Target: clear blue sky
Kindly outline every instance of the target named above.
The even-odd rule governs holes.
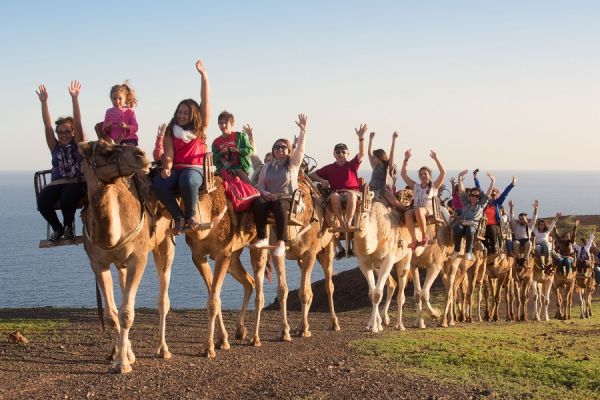
[[[215,116],[224,108],[235,114],[237,128],[249,121],[255,128],[260,153],[266,152],[277,137],[291,137],[297,130],[293,122],[299,111],[309,114],[308,152],[322,164],[331,162],[334,143],[345,141],[356,152],[354,128],[364,121],[377,133],[375,147],[389,148],[392,130],[400,131],[399,151],[412,146],[414,157],[410,166],[433,165],[427,151],[434,148],[449,169],[551,169],[600,170],[598,158],[600,115],[600,3],[591,1],[515,1],[493,2],[471,1],[296,1],[182,1],[170,2],[1,1],[0,47],[2,58],[0,109],[2,121],[0,170],[34,170],[48,167],[50,159],[43,132],[39,102],[34,91],[40,83],[45,83],[50,94],[49,105],[53,117],[72,114],[67,87],[71,79],[82,81],[81,107],[88,137],[110,104],[108,88],[129,78],[137,93],[140,146],[151,152],[158,124],[169,120],[181,98],[199,97],[199,80],[193,64],[198,57],[205,61],[212,86],[213,117],[209,137],[210,141],[219,134]]]

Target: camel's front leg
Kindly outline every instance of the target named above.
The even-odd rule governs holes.
[[[240,340],[245,340],[248,334],[247,329],[245,326],[245,317],[247,313],[249,303],[255,283],[253,278],[246,272],[241,263],[239,257],[243,249],[240,249],[233,254],[229,272],[237,281],[241,283],[244,289],[244,292],[242,308],[238,319],[236,331],[236,338]]]
[[[427,274],[423,286],[421,293],[421,299],[425,304],[425,306],[431,315],[436,319],[440,317],[441,313],[439,309],[433,307],[430,302],[430,294],[431,288],[441,269],[441,266],[434,264],[427,270]],[[421,327],[421,323],[419,320],[419,327]],[[424,328],[424,320],[423,323]]]
[[[369,288],[368,291],[369,297],[373,304],[374,303],[373,298],[373,294],[376,290],[374,273],[370,265],[367,265],[359,260],[359,267],[361,271],[365,277]],[[369,322],[366,327],[366,331],[374,331],[374,308]]]
[[[335,310],[333,298],[334,290],[333,278],[334,241],[332,240],[326,247],[317,254],[317,258],[323,269],[326,293],[328,297],[329,308],[331,315],[331,325],[330,329],[336,331],[340,330],[338,319]]]
[[[393,259],[391,255],[389,255],[382,260],[378,273],[377,281],[373,293],[372,291],[373,313],[371,321],[372,322],[373,332],[379,332],[383,330],[382,319],[379,310],[379,305],[383,298],[383,292],[389,275],[393,266]],[[408,270],[409,265],[405,265]]]
[[[455,281],[458,269],[459,262],[460,262],[458,258],[447,263],[449,270],[446,276],[446,305],[441,326],[444,327],[449,327],[449,322],[450,316],[452,312],[452,308],[454,303]]]
[[[220,254],[215,261],[215,270],[214,277],[212,281],[211,290],[209,290],[208,309],[208,328],[206,346],[203,355],[210,358],[216,358],[214,337],[215,323],[216,319],[220,316],[220,324],[222,324],[221,300],[220,296],[223,282],[228,271],[231,254]],[[223,325],[221,328],[223,336],[223,348],[227,342],[227,347],[228,349],[227,333]],[[204,264],[208,265],[208,263],[201,263],[204,267]]]
[[[425,325],[422,314],[422,291],[419,272],[417,267],[410,267],[410,273],[413,278],[414,293],[413,293],[416,309],[416,322],[418,327],[424,329]],[[401,321],[401,312],[399,309],[399,321]],[[397,324],[402,325],[402,323],[400,322]]]
[[[159,315],[159,344],[156,350],[155,356],[166,359],[172,358],[166,340],[166,318],[170,309],[169,288],[171,273],[171,269],[175,250],[170,238],[165,238],[152,253],[154,258],[159,284],[159,294],[157,304]]]
[[[311,333],[309,329],[308,315],[311,303],[312,303],[313,295],[310,278],[316,257],[314,253],[308,252],[303,255],[299,262],[299,265],[301,269],[301,279],[299,291],[299,295],[302,311],[302,320],[295,332],[300,336],[305,337],[310,337]]]
[[[112,276],[110,272],[110,264],[101,264],[91,262],[91,266],[97,280],[98,285],[105,303],[104,312],[103,316],[105,323],[113,331],[111,337],[112,342],[108,353],[105,359],[112,361],[115,359],[118,346],[118,339],[120,335],[120,327],[118,315],[118,310],[115,303]]]
[[[550,299],[550,294],[552,287],[552,279],[548,279],[544,281],[542,286],[543,304],[542,308],[543,318],[544,321],[548,321],[550,320],[548,311]]]
[[[254,273],[255,285],[256,290],[255,299],[255,321],[254,332],[252,341],[252,345],[260,348],[261,344],[259,333],[261,312],[264,306],[264,290],[263,286],[266,262],[267,262],[267,250],[251,249],[250,252],[252,265]]]
[[[278,285],[277,296],[280,306],[281,330],[279,340],[284,341],[291,341],[290,330],[289,324],[287,318],[287,299],[289,290],[287,285],[285,265],[285,256],[277,257],[273,255],[272,257],[274,262],[276,271],[278,278]]]
[[[147,253],[143,251],[138,254],[132,254],[126,262],[127,268],[127,274],[125,288],[122,300],[122,305],[119,311],[119,320],[121,327],[118,349],[115,361],[111,368],[111,372],[118,373],[127,373],[132,370],[131,365],[135,362],[135,358],[128,335],[134,321],[135,315],[135,300],[138,288],[146,266],[147,260]]]
[[[396,269],[398,277],[398,293],[397,297],[398,309],[398,315],[397,324],[395,325],[395,329],[402,331],[406,330],[403,324],[403,308],[405,301],[405,290],[409,275],[409,270],[399,263],[396,264]]]

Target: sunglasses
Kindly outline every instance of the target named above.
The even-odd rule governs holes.
[[[480,195],[476,194],[470,194],[471,197],[480,198]]]
[[[346,150],[335,150],[335,154],[342,154],[346,153]]]
[[[286,150],[288,148],[287,145],[274,145],[273,148],[273,150]]]
[[[63,134],[70,134],[74,131],[70,130],[57,130],[56,133],[60,135]]]

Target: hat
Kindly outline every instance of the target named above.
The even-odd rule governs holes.
[[[348,148],[346,144],[342,143],[339,143],[335,145],[334,150],[348,150]]]

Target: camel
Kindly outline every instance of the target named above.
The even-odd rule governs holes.
[[[593,294],[596,288],[596,282],[594,277],[593,270],[590,268],[582,274],[578,274],[576,278],[576,289],[579,294],[581,309],[580,319],[586,319],[592,317],[592,302]]]
[[[379,305],[383,296],[383,290],[388,280],[392,268],[395,264],[398,273],[399,283],[398,310],[399,314],[396,329],[403,329],[402,320],[402,306],[404,299],[404,288],[408,276],[407,272],[410,266],[412,251],[408,248],[411,238],[409,231],[401,222],[398,214],[379,202],[375,202],[369,207],[363,207],[357,212],[358,218],[357,226],[359,230],[355,232],[354,241],[354,248],[360,269],[367,280],[369,287],[369,294],[372,304],[372,314],[366,329],[375,333],[382,331],[382,319],[379,310]],[[377,280],[375,280],[375,271],[377,271]]]
[[[446,305],[441,326],[443,327],[454,326],[456,318],[456,303],[458,296],[459,290],[464,281],[465,287],[462,291],[460,302],[460,320],[470,322],[472,321],[471,312],[473,301],[474,278],[477,277],[479,269],[484,267],[486,260],[485,249],[481,241],[476,241],[473,248],[474,259],[468,261],[463,253],[454,258],[451,258],[446,261],[443,268],[443,277],[446,290]],[[466,303],[469,298],[469,304]]]
[[[534,269],[536,268],[534,265],[534,258],[530,256],[529,258],[523,259],[523,263],[521,266],[516,260],[513,264],[513,278],[515,293],[515,298],[517,302],[517,307],[516,318],[520,321],[528,321],[528,305],[530,294],[530,289],[533,279]]]
[[[540,257],[536,255],[534,259],[534,264],[532,280],[534,296],[535,314],[536,321],[549,321],[548,307],[550,300],[550,294],[554,279],[555,267],[551,264],[542,267],[542,261]]]
[[[553,285],[556,296],[556,311],[555,318],[557,319],[566,320],[571,318],[572,304],[576,278],[576,273],[573,269],[563,272],[562,268],[557,268],[554,275],[555,275]]]
[[[156,200],[151,198],[146,201],[140,187],[150,188],[149,179],[146,175],[134,177],[134,174],[147,174],[150,164],[143,151],[136,147],[109,144],[103,141],[80,143],[80,152],[83,156],[82,168],[87,184],[87,192],[89,207],[83,216],[85,225],[84,246],[106,305],[104,317],[114,334],[112,348],[110,356],[114,361],[109,371],[117,373],[126,373],[132,370],[131,365],[136,361],[129,338],[129,332],[134,322],[136,293],[146,265],[148,252],[152,250],[158,272],[161,289],[164,285],[164,271],[170,270],[174,255],[174,245],[165,235],[170,220],[162,217],[155,217],[150,210],[156,209]],[[112,278],[110,272],[110,263],[116,264],[119,274],[119,281],[122,293],[122,303],[118,312],[114,299]],[[160,323],[161,336],[157,354],[165,358],[171,357],[164,336],[164,324]],[[165,311],[162,297],[158,299],[162,322]]]
[[[484,288],[485,304],[485,319],[494,322],[498,322],[498,311],[501,298],[502,288],[505,288],[506,314],[506,320],[509,321],[513,319],[512,305],[511,301],[512,285],[512,264],[514,261],[514,257],[508,257],[505,255],[496,254],[487,256],[486,267],[486,284]],[[489,303],[488,299],[490,295],[492,304],[491,311],[488,307]]]

